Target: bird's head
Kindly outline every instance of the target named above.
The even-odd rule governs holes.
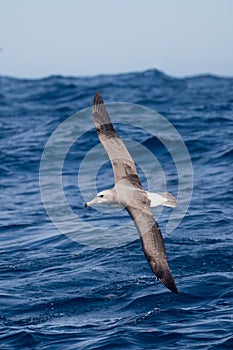
[[[115,203],[113,189],[109,189],[111,190],[107,190],[99,192],[96,197],[89,202],[87,202],[85,203],[85,207],[87,207],[91,206],[95,204],[101,204],[110,205],[114,203]]]

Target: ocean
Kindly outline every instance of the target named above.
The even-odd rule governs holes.
[[[233,349],[233,247],[232,227],[233,165],[233,78],[204,75],[181,78],[172,77],[153,69],[144,72],[88,77],[51,76],[41,79],[20,79],[0,76],[0,137],[1,169],[0,173],[1,205],[0,228],[1,238],[0,253],[0,349],[67,350],[122,349],[188,349]],[[126,211],[120,209],[84,208],[85,201],[93,198],[94,193],[113,186],[113,173],[107,157],[98,140],[92,119],[91,107],[96,90],[101,92],[117,131],[134,154],[143,186],[159,192],[166,188],[180,199],[178,206],[180,218],[169,231],[167,226],[173,214],[171,207],[154,212],[163,234],[169,265],[180,293],[175,295],[163,286],[152,273],[143,253],[137,232]],[[177,144],[174,139],[175,132],[183,142],[182,149],[191,157],[188,166],[179,150],[172,153]],[[172,129],[162,129],[166,120]],[[164,118],[161,126],[156,116]]]

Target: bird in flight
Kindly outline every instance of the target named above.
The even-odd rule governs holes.
[[[98,91],[95,96],[92,111],[93,115],[93,119],[99,139],[107,153],[113,169],[115,184],[113,188],[101,192],[91,201],[85,203],[85,208],[97,204],[103,204],[112,206],[119,205],[126,209],[134,222],[140,236],[143,251],[153,272],[162,284],[174,293],[178,294],[178,289],[169,268],[167,260],[165,247],[162,235],[159,227],[153,215],[151,208],[160,205],[172,207],[176,207],[177,201],[169,192],[161,193],[151,193],[144,190],[138,175],[135,164],[125,145],[115,130],[101,96]]]

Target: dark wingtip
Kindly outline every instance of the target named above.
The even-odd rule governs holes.
[[[176,294],[179,294],[178,288],[177,288],[174,280],[170,272],[171,271],[166,271],[162,277],[160,278],[159,279],[162,284],[171,291]]]
[[[99,91],[97,91],[95,96],[94,99],[94,105],[97,105],[105,103],[104,102]]]

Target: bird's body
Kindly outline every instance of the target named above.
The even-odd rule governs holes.
[[[96,128],[98,136],[110,159],[113,169],[115,182],[115,186],[111,189],[100,192],[92,201],[86,203],[85,206],[90,206],[96,204],[104,204],[114,206],[122,206],[128,211],[138,230],[141,240],[143,250],[153,272],[161,282],[163,284],[174,293],[178,294],[178,290],[175,283],[168,266],[165,248],[162,236],[158,225],[154,218],[151,208],[153,206],[162,205],[174,207],[178,201],[170,194],[166,192],[161,194],[149,193],[144,190],[136,170],[135,164],[125,145],[120,138],[114,129],[107,111],[105,107],[101,95],[97,93],[94,100],[93,111],[93,118]]]

